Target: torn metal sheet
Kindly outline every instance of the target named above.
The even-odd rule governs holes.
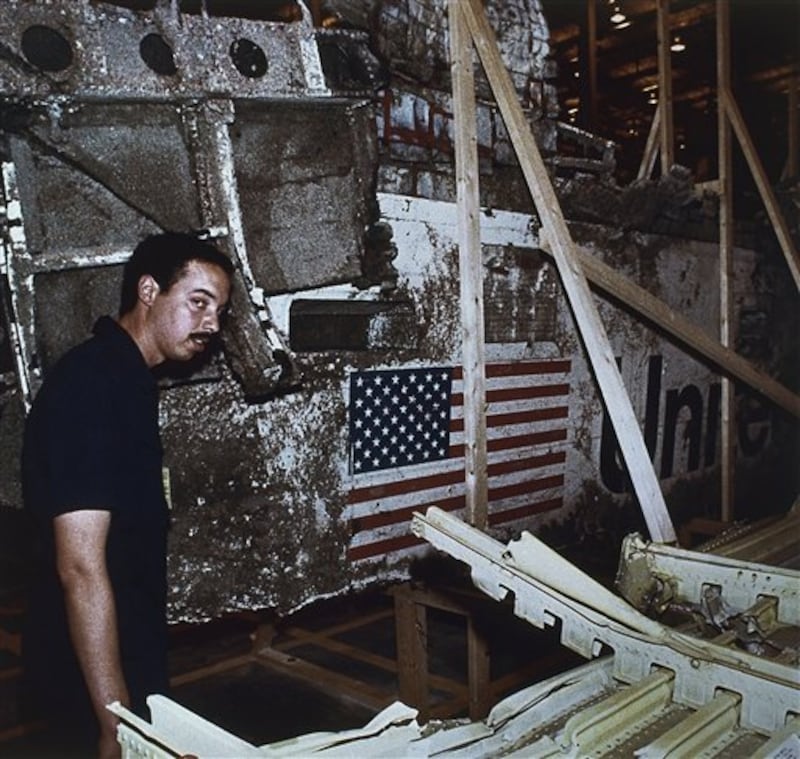
[[[72,1],[6,0],[0,22],[4,53],[0,62],[0,91],[23,93],[32,98],[68,93],[83,98],[165,99],[236,95],[240,97],[325,97],[331,94],[324,77],[310,18],[292,24],[264,22],[177,13],[178,4],[160,5],[151,13],[135,12],[114,6]]]
[[[682,756],[726,757],[743,756],[770,759],[796,756],[800,743],[798,667],[763,661],[720,644],[692,638],[648,619],[529,535],[506,546],[435,507],[414,516],[414,532],[471,567],[474,583],[498,601],[511,593],[517,614],[538,625],[562,623],[562,642],[589,657],[609,648],[613,653],[514,693],[497,703],[484,721],[432,721],[420,727],[414,710],[396,703],[381,712],[362,730],[309,734],[255,748],[162,697],[151,697],[152,726],[116,704],[112,708],[123,720],[118,734],[126,758],[198,755],[327,756],[448,757],[452,759],[483,759],[487,757]]]
[[[297,19],[277,22],[181,13],[179,3],[159,3],[151,12],[130,10],[109,4],[58,0],[11,0],[0,7],[0,108],[3,124],[5,220],[3,271],[9,290],[4,302],[19,370],[23,402],[28,405],[48,367],[70,346],[83,338],[97,314],[114,312],[122,260],[116,251],[133,248],[143,236],[164,229],[205,231],[236,263],[230,328],[223,338],[231,371],[240,380],[246,399],[263,399],[297,386],[301,374],[285,337],[274,326],[264,296],[265,289],[293,289],[359,277],[372,188],[375,141],[358,138],[367,128],[356,106],[373,93],[380,69],[364,32],[315,30],[308,8],[300,2]],[[308,158],[308,145],[326,142],[343,165],[330,167],[328,158]],[[55,293],[63,320],[49,319],[47,293]],[[337,65],[323,64],[319,45],[344,57]],[[191,380],[220,379],[220,370],[191,372]],[[306,136],[302,146],[275,134],[277,130]],[[265,182],[264,166],[280,165],[283,174]],[[305,227],[303,235],[286,228],[286,217]],[[259,129],[260,145],[241,139]],[[288,150],[277,161],[275,144]],[[304,224],[311,204],[314,222]],[[264,209],[274,209],[264,222]]]
[[[258,747],[238,738],[165,697],[152,695],[148,700],[153,722],[146,722],[116,703],[108,707],[121,718],[118,736],[124,759],[161,759],[192,754],[199,756],[336,757],[448,757],[452,759],[482,759],[512,756],[526,757],[626,756],[661,757],[670,755],[716,757],[745,756],[763,759],[787,756],[800,744],[800,719],[795,718],[769,736],[737,725],[739,698],[735,694],[721,693],[697,711],[672,702],[673,675],[662,669],[627,687],[614,678],[612,657],[605,657],[515,692],[498,703],[485,720],[473,722],[462,720],[432,721],[423,726],[416,721],[416,711],[397,701],[383,710],[361,729],[306,734]]]
[[[454,517],[434,507],[425,516],[415,515],[411,529],[435,546],[471,566],[473,583],[498,601],[512,594],[516,614],[540,627],[561,621],[561,642],[586,657],[597,656],[605,645],[614,651],[614,677],[631,684],[640,681],[658,666],[675,673],[673,700],[698,709],[710,701],[719,689],[741,695],[740,722],[746,728],[771,732],[782,727],[789,715],[797,709],[800,681],[800,669],[675,631],[644,616],[593,581],[528,533],[505,546]]]

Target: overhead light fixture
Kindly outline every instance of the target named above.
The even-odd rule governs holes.
[[[627,20],[624,21],[620,23],[616,24],[612,27],[616,30],[620,30],[628,27],[631,26],[631,22]]]
[[[672,43],[670,49],[674,52],[681,52],[685,50],[686,46],[678,35],[675,35]]]
[[[658,103],[658,99],[654,90],[650,94],[647,102],[651,105],[655,105]]]
[[[621,12],[619,5],[614,5],[614,12],[610,18],[611,23],[615,25],[619,25],[626,22],[626,18],[625,14]]]

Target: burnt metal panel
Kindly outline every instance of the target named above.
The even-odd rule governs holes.
[[[202,226],[196,191],[193,186],[192,164],[179,109],[170,104],[76,103],[54,115],[43,105],[31,109],[31,123],[19,137],[11,139],[11,156],[17,168],[18,181],[25,213],[26,235],[33,255],[52,255],[56,249],[125,244],[157,229],[197,229]]]
[[[0,37],[4,41],[0,63],[0,91],[33,97],[67,94],[81,98],[168,99],[236,95],[242,97],[316,97],[329,95],[319,61],[313,26],[307,21],[289,24],[241,19],[220,19],[176,13],[170,8],[159,7],[151,13],[138,13],[114,6],[81,2],[45,2],[41,0],[6,0],[0,16]]]
[[[365,227],[375,219],[368,216],[374,192],[373,168],[376,164],[376,142],[370,124],[372,113],[368,107],[338,108],[303,103],[282,107],[279,112],[269,104],[242,102],[237,105],[237,119],[231,134],[244,231],[250,246],[250,260],[255,281],[267,294],[313,288],[321,285],[349,281],[361,274]]]
[[[412,350],[417,348],[417,318],[412,303],[407,302],[307,300],[299,299],[293,302],[290,309],[290,344],[294,351],[348,350],[353,351],[407,349]]]
[[[268,288],[302,288],[354,279],[360,272],[373,180],[376,151],[366,108],[353,107],[375,81],[376,66],[362,32],[320,33],[329,49],[341,49],[349,68],[331,68],[347,96],[337,100],[325,81],[314,29],[307,11],[293,24],[181,14],[177,4],[158,4],[153,12],[138,12],[99,3],[52,0],[10,0],[0,8],[0,133],[4,138],[6,204],[14,205],[8,221],[5,268],[12,294],[9,299],[24,398],[29,402],[45,369],[69,346],[84,338],[98,309],[113,312],[119,274],[97,269],[120,264],[142,236],[160,229],[205,230],[236,262],[230,327],[223,341],[231,367],[249,398],[262,398],[298,382],[298,372],[280,334],[274,328],[262,295]],[[277,145],[285,146],[277,172],[270,169]],[[67,318],[52,318],[57,303]],[[370,134],[366,145],[359,144],[358,134]],[[262,227],[265,208],[275,211]],[[99,282],[103,293],[86,296]]]

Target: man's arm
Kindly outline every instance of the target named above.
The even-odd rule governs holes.
[[[82,510],[62,514],[54,519],[54,530],[57,567],[63,589],[71,638],[100,726],[100,756],[118,756],[119,747],[116,741],[117,718],[104,707],[109,703],[117,700],[126,705],[130,702],[121,666],[115,603],[106,565],[106,543],[110,520],[110,512],[97,510]]]

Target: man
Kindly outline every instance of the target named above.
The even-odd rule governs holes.
[[[53,725],[61,757],[69,741],[83,752],[87,744],[102,757],[117,756],[116,719],[104,706],[118,700],[146,718],[145,696],[166,690],[166,540],[168,516],[163,487],[157,384],[150,370],[166,362],[186,362],[204,352],[217,331],[230,294],[232,262],[214,247],[187,234],[169,233],[148,236],[136,249],[124,269],[119,318],[102,317],[94,327],[94,337],[65,354],[38,392],[26,425],[23,455],[24,498],[41,544],[40,571],[31,593],[24,643],[25,666],[32,693]]]

